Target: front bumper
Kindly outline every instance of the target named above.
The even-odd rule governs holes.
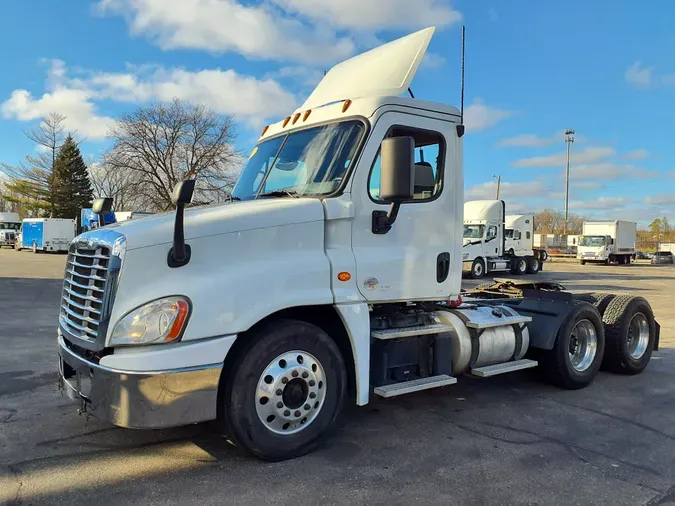
[[[179,426],[216,419],[217,414],[217,394],[222,365],[211,365],[198,368],[189,368],[147,372],[126,371],[109,368],[84,359],[66,346],[63,337],[59,337],[59,386],[61,392],[80,405],[79,412],[87,414],[121,427],[145,429],[153,429]]]

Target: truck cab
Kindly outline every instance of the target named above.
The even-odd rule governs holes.
[[[566,302],[479,300],[464,305],[461,298],[463,208],[462,115],[456,107],[399,96],[407,91],[435,30],[428,28],[361,54],[332,68],[301,107],[263,130],[233,190],[231,202],[186,209],[196,185],[193,179],[179,183],[172,198],[177,211],[113,224],[81,234],[70,245],[58,324],[59,386],[85,412],[124,428],[163,428],[217,419],[232,442],[252,454],[271,461],[292,458],[312,450],[336,420],[347,396],[362,407],[375,395],[386,398],[454,384],[463,373],[483,378],[539,365],[524,355],[536,347],[551,360],[555,382],[577,389],[591,382],[602,361],[601,321],[589,304],[577,309],[563,293]],[[594,341],[569,352],[570,329],[590,317]],[[487,218],[478,234],[490,248],[503,241],[503,226]],[[99,201],[92,207],[102,216],[107,207]],[[528,325],[536,319],[539,331],[530,333]],[[563,339],[555,340],[563,323]]]
[[[577,251],[577,257],[581,262],[583,264],[590,261],[596,261],[609,263],[610,247],[614,240],[609,235],[581,235],[578,240]]]
[[[507,254],[514,256],[534,256],[533,246],[534,218],[534,214],[527,214],[525,215],[508,215],[505,219],[505,243],[504,248]]]
[[[10,212],[0,213],[0,247],[6,246],[13,248],[16,246],[18,236],[19,236],[21,228],[21,221],[18,213]]]

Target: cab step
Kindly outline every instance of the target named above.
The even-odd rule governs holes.
[[[376,330],[371,331],[371,337],[382,340],[419,336],[453,331],[453,327],[441,324],[433,324],[431,325],[395,328]]]
[[[537,361],[526,359],[520,359],[522,360],[513,361],[487,366],[480,367],[471,369],[471,375],[484,378],[506,373],[524,369],[532,368],[538,365]]]
[[[457,383],[457,378],[446,375],[439,375],[428,377],[377,387],[373,390],[375,394],[384,398],[388,398],[419,391],[450,385]]]

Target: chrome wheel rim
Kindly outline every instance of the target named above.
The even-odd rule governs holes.
[[[527,264],[526,260],[520,260],[519,263],[519,269],[521,272],[525,272],[527,269]]]
[[[643,313],[636,313],[632,318],[629,325],[627,340],[627,346],[629,355],[634,359],[639,359],[643,356],[647,349],[650,337],[648,320]]]
[[[588,369],[591,365],[596,355],[597,349],[597,333],[593,323],[586,319],[578,321],[574,327],[570,336],[569,357],[572,366],[577,372],[582,372]]]
[[[480,262],[476,264],[474,271],[475,275],[479,276],[482,275],[483,271],[483,268],[481,263]]]
[[[324,403],[326,390],[326,374],[321,364],[312,354],[297,350],[284,353],[270,362],[261,375],[257,384],[255,400],[257,414],[261,423],[269,430],[275,433],[285,435],[295,434],[307,428],[316,418],[320,412]]]

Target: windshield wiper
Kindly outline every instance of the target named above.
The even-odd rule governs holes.
[[[230,195],[230,201],[241,201],[241,198],[238,197],[233,195]]]
[[[296,191],[282,190],[284,189],[280,190],[276,190],[260,194],[258,197],[281,197],[288,196],[294,198],[298,198],[298,194]]]

